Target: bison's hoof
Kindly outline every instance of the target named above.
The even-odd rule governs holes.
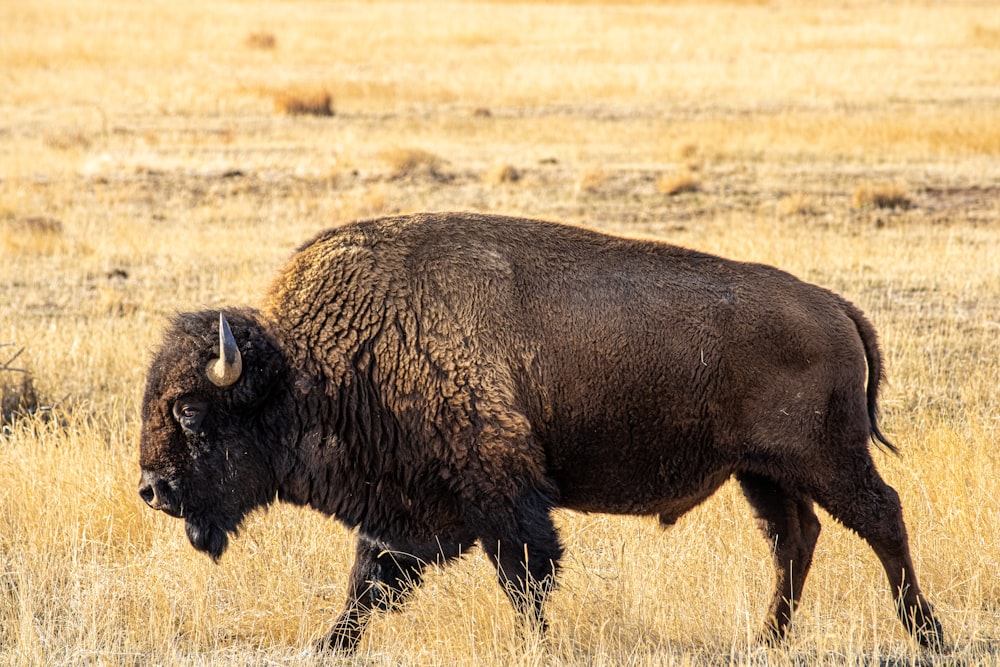
[[[317,644],[317,651],[321,653],[331,652],[346,655],[354,654],[361,636],[361,630],[351,627],[343,627],[337,626]]]
[[[916,638],[919,644],[924,648],[938,652],[945,652],[947,648],[942,627],[936,619],[932,618],[918,628],[916,634]]]
[[[324,638],[317,643],[315,652],[320,654],[327,653],[333,653],[347,656],[353,654],[357,643],[353,643],[340,641],[333,636]]]

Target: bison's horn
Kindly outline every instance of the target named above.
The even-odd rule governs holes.
[[[210,362],[206,370],[208,379],[218,387],[226,387],[235,383],[240,377],[242,370],[242,361],[240,352],[229,325],[224,315],[220,312],[219,329],[219,357]]]

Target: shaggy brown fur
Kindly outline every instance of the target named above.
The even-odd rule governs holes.
[[[329,647],[352,650],[374,610],[390,608],[418,583],[425,565],[457,558],[477,541],[493,561],[509,598],[526,618],[543,627],[541,608],[563,553],[550,514],[555,506],[590,512],[655,515],[669,525],[736,475],[773,549],[777,580],[763,638],[783,637],[807,573],[820,528],[813,501],[868,541],[883,563],[904,624],[922,645],[941,646],[942,631],[917,585],[898,496],[878,475],[869,452],[870,438],[890,448],[874,419],[882,367],[874,330],[858,310],[839,296],[771,267],[737,262],[660,243],[630,240],[551,223],[471,214],[428,214],[360,222],[324,233],[300,249],[277,277],[261,310],[234,309],[224,312],[242,356],[243,373],[231,387],[209,383],[204,369],[220,353],[218,313],[190,313],[177,316],[150,368],[143,409],[141,496],[153,507],[184,518],[192,545],[218,559],[246,513],[277,498],[316,508],[361,531],[345,609],[327,639]]]

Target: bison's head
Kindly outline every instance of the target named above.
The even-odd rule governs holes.
[[[285,367],[284,355],[251,311],[230,311],[228,321],[225,315],[207,312],[182,314],[174,320],[152,362],[143,399],[140,453],[141,479],[138,493],[149,506],[185,520],[187,535],[193,546],[218,560],[228,544],[228,534],[236,532],[245,514],[274,500],[278,476],[276,459],[280,435],[269,410]]]

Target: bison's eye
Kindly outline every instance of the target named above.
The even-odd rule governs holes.
[[[173,416],[185,432],[192,434],[197,433],[207,411],[207,403],[201,400],[190,397],[187,397],[176,400],[173,406]]]

